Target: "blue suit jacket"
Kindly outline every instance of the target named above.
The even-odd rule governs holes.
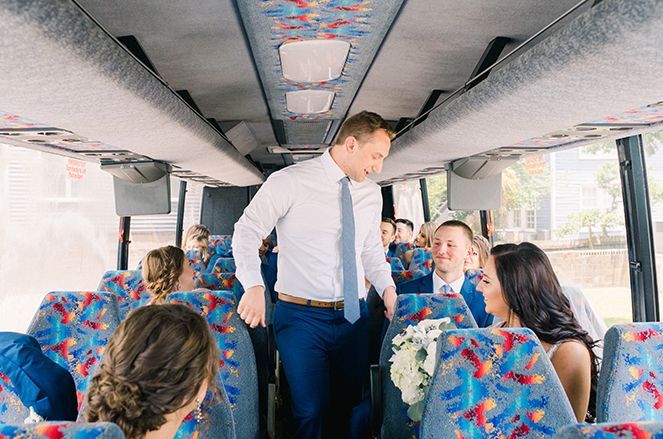
[[[460,292],[472,314],[476,322],[479,327],[486,327],[492,324],[493,320],[493,315],[485,312],[485,302],[482,294],[476,291],[475,285],[466,277]],[[433,272],[423,277],[406,282],[397,285],[397,294],[425,293],[429,294],[433,293]]]
[[[0,332],[0,371],[7,375],[17,395],[26,407],[32,406],[38,414],[48,420],[62,420],[75,421],[77,417],[77,403],[75,383],[68,371],[51,360],[43,354],[38,343],[33,337],[23,334],[8,332]]]

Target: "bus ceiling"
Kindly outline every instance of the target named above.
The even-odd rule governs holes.
[[[420,178],[453,168],[460,177],[477,163],[492,170],[523,155],[641,133],[661,123],[663,112],[661,101],[663,53],[659,40],[663,32],[663,3],[655,0],[561,0],[556,2],[507,0],[491,5],[481,2],[356,1],[346,0],[313,3],[278,0],[247,2],[200,0],[197,4],[94,0],[64,1],[36,0],[1,0],[0,9],[3,42],[0,114],[0,141],[106,164],[140,163],[158,161],[171,164],[173,176],[215,187],[257,185],[273,170],[320,154],[333,140],[344,117],[365,109],[378,112],[400,131],[378,181],[385,186],[405,179]],[[329,61],[328,70],[314,64],[302,74],[290,67],[318,57]],[[470,179],[481,179],[484,171],[471,174]],[[469,157],[473,162],[456,162]]]

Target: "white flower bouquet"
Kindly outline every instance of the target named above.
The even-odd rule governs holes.
[[[437,354],[436,350],[437,340],[443,330],[457,328],[448,317],[440,319],[422,320],[415,326],[409,326],[400,334],[393,338],[392,347],[394,353],[389,361],[392,363],[390,375],[393,383],[401,392],[403,402],[409,406],[407,412],[408,417],[414,421],[420,421],[423,413],[423,404],[429,388],[434,370]]]

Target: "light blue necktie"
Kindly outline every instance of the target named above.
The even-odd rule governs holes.
[[[341,181],[341,199],[342,233],[341,239],[342,243],[343,273],[344,309],[344,317],[348,322],[353,323],[359,319],[360,315],[358,294],[357,271],[355,245],[355,226],[352,199],[349,188],[349,177],[344,177]]]
[[[449,284],[445,284],[441,287],[440,291],[445,294],[453,293],[453,291],[450,285]]]

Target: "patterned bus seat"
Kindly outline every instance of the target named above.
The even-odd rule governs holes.
[[[28,408],[23,404],[16,391],[13,384],[7,374],[8,371],[0,369],[0,424],[4,423],[11,424],[21,424],[29,414]]]
[[[663,422],[626,422],[624,423],[575,424],[567,426],[560,429],[554,437],[557,439],[625,439],[663,439]]]
[[[217,385],[219,389],[220,396],[220,401],[208,391],[202,406],[202,418],[197,420],[194,412],[190,413],[184,420],[182,424],[176,433],[175,439],[191,439],[214,438],[235,439],[236,437],[234,420],[231,407],[222,382],[218,381]]]
[[[428,273],[421,269],[415,269],[417,270],[412,270],[392,271],[392,278],[396,284],[399,284],[426,276]]]
[[[239,300],[243,294],[244,291],[239,281],[236,277],[234,273],[214,273],[212,274],[202,274],[196,278],[195,284],[195,288],[203,288],[216,291],[221,290],[232,291],[235,295],[237,300]]]
[[[132,310],[147,303],[150,298],[149,292],[144,284],[140,270],[112,270],[106,272],[103,276],[97,289],[99,291],[112,293],[116,295],[118,300],[119,315],[121,320]]]
[[[186,305],[198,312],[208,320],[212,334],[218,345],[221,353],[220,364],[220,378],[235,420],[235,431],[238,438],[255,438],[258,434],[259,411],[258,398],[257,372],[254,353],[248,330],[236,312],[236,297],[229,291],[202,291],[200,292],[189,292],[173,293],[168,296],[168,303],[178,303]],[[215,410],[217,406],[213,406],[211,411]],[[209,437],[218,437],[213,435]]]
[[[415,247],[413,243],[406,242],[404,243],[399,243],[393,253],[394,257],[401,259],[403,266],[407,266],[407,264],[405,260],[405,253],[410,250],[413,250]]]
[[[426,275],[432,272],[433,266],[432,252],[430,248],[414,248],[412,258],[409,266],[408,267],[409,270],[418,270],[423,271]]]
[[[438,339],[438,361],[424,409],[420,436],[425,439],[455,437],[509,437],[550,438],[560,427],[577,422],[573,411],[550,360],[533,332],[526,328],[508,329],[494,328],[446,330]]]
[[[47,356],[70,372],[75,381],[79,407],[93,373],[104,354],[108,340],[119,325],[118,304],[116,295],[96,291],[94,292],[51,292],[46,295],[28,329],[27,333],[37,339],[43,351]]]
[[[449,317],[458,328],[476,328],[476,324],[469,309],[461,295],[456,294],[406,294],[398,296],[393,317],[389,325],[381,348],[380,357],[382,400],[384,404],[382,430],[382,437],[406,438],[417,437],[419,426],[410,420],[407,415],[407,406],[402,401],[400,392],[393,383],[390,377],[390,359],[393,353],[392,340],[408,326],[417,325],[421,320]]]
[[[613,326],[607,331],[604,346],[604,358],[597,391],[597,418],[599,422],[663,421],[663,323],[634,323]]]
[[[232,257],[232,235],[211,235],[209,243],[210,253],[212,256],[223,257]]]
[[[192,268],[196,274],[196,276],[206,272],[207,268],[202,258],[202,255],[199,249],[195,248],[186,252],[186,256]]]
[[[394,257],[387,257],[386,259],[389,264],[390,264],[391,270],[392,272],[399,271],[404,271],[404,267],[402,262],[400,258]]]
[[[104,439],[124,439],[125,436],[120,428],[115,424],[106,422],[92,423],[56,422],[42,422],[42,423],[18,425],[0,425],[0,439],[93,439],[97,438]]]
[[[214,260],[215,261],[210,260],[210,264],[208,270],[209,273],[235,273],[236,267],[235,261],[233,258],[229,258],[221,257],[223,258],[218,258]]]

